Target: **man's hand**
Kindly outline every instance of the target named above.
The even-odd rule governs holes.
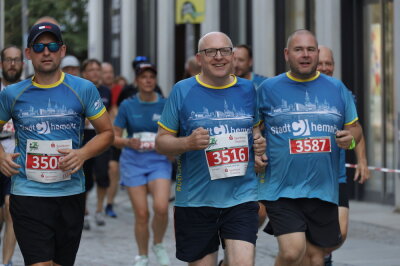
[[[266,155],[264,154],[260,156],[259,155],[255,155],[255,172],[257,173],[261,173],[265,172],[265,167],[266,167],[268,163],[268,159]]]
[[[354,177],[354,181],[358,181],[361,185],[362,184],[367,180],[368,180],[370,176],[370,172],[367,165],[366,161],[362,160],[358,162],[357,167],[355,171]]]
[[[255,155],[261,156],[265,153],[266,149],[266,141],[264,137],[262,137],[260,133],[255,133],[253,137],[253,147]]]
[[[185,138],[185,143],[186,149],[187,151],[194,150],[201,150],[205,149],[209,146],[210,138],[208,130],[205,129],[201,127],[192,131],[191,135]]]
[[[59,161],[59,166],[61,170],[65,172],[70,171],[70,174],[73,174],[77,172],[83,165],[83,164],[88,158],[85,157],[81,150],[82,149],[60,149],[57,151],[64,155]]]
[[[348,149],[352,142],[353,136],[352,136],[350,131],[348,130],[338,130],[336,133],[336,142],[339,147],[343,149]]]
[[[21,166],[13,161],[21,154],[19,153],[11,153],[13,154],[4,153],[4,157],[0,158],[0,170],[5,176],[10,177],[13,175],[18,174],[19,172],[18,168],[22,167]]]
[[[139,138],[131,138],[127,140],[127,147],[137,150],[139,150],[141,145],[141,142]]]

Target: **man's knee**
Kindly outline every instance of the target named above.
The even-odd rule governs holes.
[[[279,251],[278,256],[280,260],[286,262],[283,264],[291,265],[300,263],[306,253],[306,239],[304,233],[299,232],[283,235],[278,237],[279,247]]]
[[[278,255],[281,260],[285,262],[285,264],[291,265],[294,264],[298,264],[303,258],[305,254],[305,248],[303,247],[296,247],[298,248],[290,249],[283,249],[279,251]]]

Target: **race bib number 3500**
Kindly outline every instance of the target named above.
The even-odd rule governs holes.
[[[331,144],[330,137],[311,137],[309,138],[295,139],[291,139],[289,140],[290,148],[290,154],[297,154],[312,153],[331,152]]]
[[[211,179],[212,180],[230,177],[245,175],[247,168],[249,159],[248,132],[238,132],[234,133],[211,136],[209,147],[205,150],[207,162]]]
[[[34,140],[28,139],[27,142],[26,155],[26,159],[25,168],[27,179],[38,182],[45,183],[51,183],[63,181],[72,179],[69,172],[63,172],[59,167],[59,160],[64,156],[57,151],[60,149],[72,149],[72,139],[66,140],[49,141],[45,140]]]

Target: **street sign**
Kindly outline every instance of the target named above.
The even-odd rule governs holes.
[[[205,13],[205,0],[176,0],[176,24],[187,24],[185,23],[194,24],[198,24],[203,22],[204,21]]]

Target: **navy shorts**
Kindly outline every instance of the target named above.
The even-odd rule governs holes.
[[[349,208],[349,199],[348,188],[347,183],[339,183],[339,200],[338,204],[340,208],[341,207]]]
[[[52,261],[60,265],[67,266],[73,265],[78,251],[82,231],[85,206],[85,193],[61,197],[39,197],[10,195],[10,210],[12,217],[15,234],[25,262],[25,266],[41,262]]]
[[[224,247],[223,239],[241,240],[249,242],[255,245],[257,237],[258,225],[258,213],[259,207],[258,202],[247,202],[228,208],[200,207],[175,207],[174,215],[176,246],[176,257],[180,260],[187,262],[193,262],[217,251],[221,242]]]
[[[111,159],[109,160],[119,162],[119,160],[121,153],[121,149],[117,148],[113,146],[111,146]]]
[[[4,205],[5,201],[5,196],[10,195],[11,185],[11,177],[8,177],[1,173],[0,174],[0,207]]]
[[[275,201],[261,201],[266,207],[269,219],[269,222],[264,230],[266,233],[276,236],[297,232],[305,232],[307,240],[316,246],[325,248],[334,247],[340,244],[342,240],[339,224],[338,211],[337,205],[332,203],[313,198],[299,198],[295,199],[285,198],[280,198]]]

